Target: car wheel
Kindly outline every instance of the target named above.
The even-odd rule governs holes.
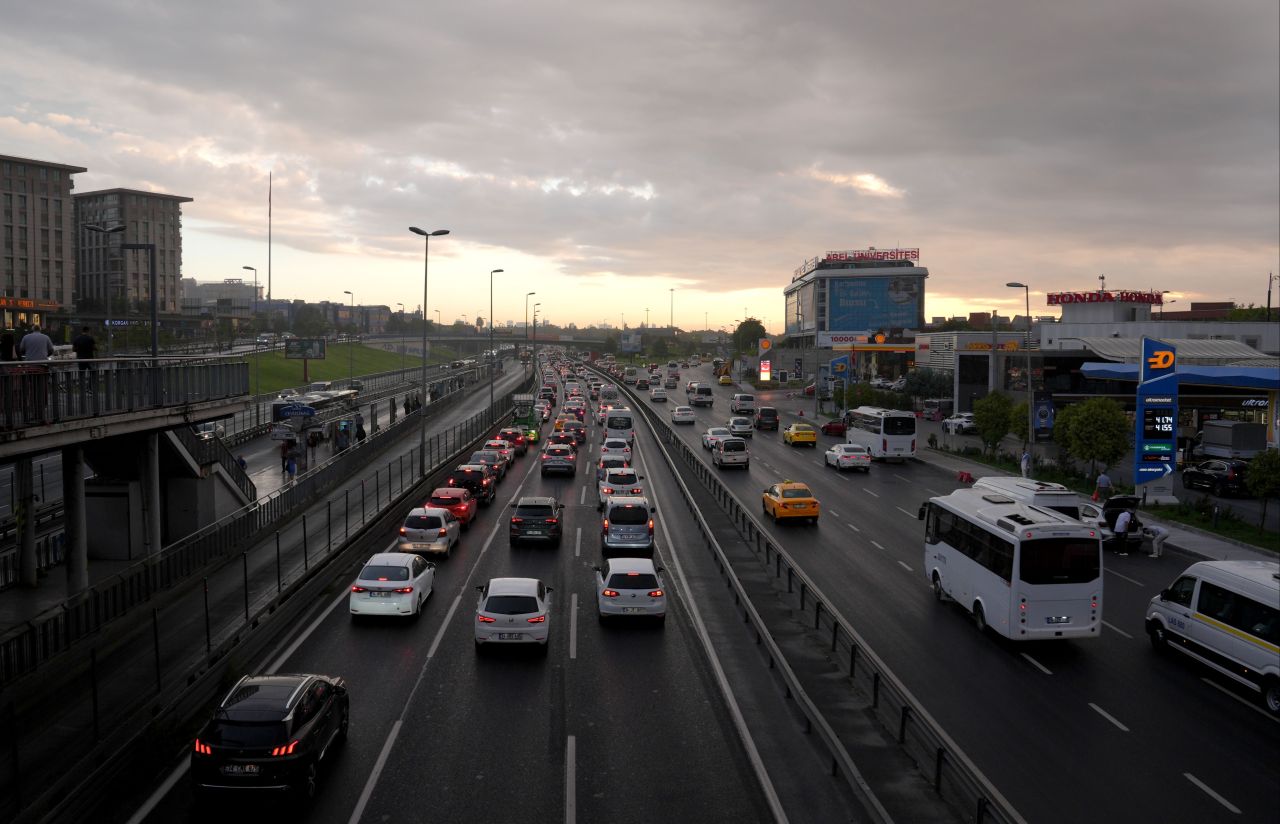
[[[945,594],[941,583],[939,574],[934,571],[931,582],[932,589],[935,599],[939,602],[945,601]]]
[[[319,770],[317,762],[313,759],[309,761],[302,776],[295,785],[295,791],[301,800],[308,802],[314,799],[318,789]]]
[[[348,737],[349,723],[349,705],[343,705],[342,713],[336,738],[336,741],[339,745],[345,743]]]
[[[1280,716],[1280,679],[1271,677],[1264,680],[1262,688],[1262,693],[1264,704],[1270,713]]]
[[[548,656],[549,648],[550,644],[548,639],[548,642],[539,645],[538,653],[538,657],[545,658]]]
[[[985,634],[988,627],[983,608],[980,602],[975,602],[973,609],[973,616],[974,622],[979,634]]]
[[[1153,621],[1148,624],[1147,630],[1150,642],[1153,649],[1156,653],[1164,653],[1168,648],[1168,641],[1165,629],[1157,621]]]

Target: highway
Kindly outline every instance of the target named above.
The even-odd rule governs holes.
[[[1131,820],[1166,821],[1273,820],[1280,795],[1280,721],[1267,715],[1253,696],[1176,659],[1161,659],[1149,647],[1143,624],[1146,604],[1194,559],[1167,552],[1160,560],[1140,555],[1105,558],[1104,635],[1096,641],[1018,644],[979,635],[961,608],[935,601],[922,573],[923,537],[915,512],[923,499],[955,489],[956,480],[922,463],[876,464],[869,475],[837,472],[823,465],[823,450],[840,439],[821,435],[817,449],[784,447],[780,433],[761,432],[752,437],[750,470],[724,468],[722,478],[754,513],[763,487],[784,477],[809,483],[825,509],[819,525],[765,525],[908,687],[1028,821]],[[714,407],[696,409],[698,424],[678,428],[689,445],[700,448],[700,435],[708,426],[725,424],[734,387],[717,387]],[[802,402],[810,415],[812,401],[778,399],[785,425]],[[681,378],[712,380],[704,366]],[[677,389],[667,408],[684,398]]]

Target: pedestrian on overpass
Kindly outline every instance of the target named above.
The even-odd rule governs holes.
[[[290,442],[284,439],[281,443],[280,452],[282,471],[287,472]]]
[[[295,480],[297,472],[297,465],[296,458],[290,453],[286,461],[286,473],[288,477],[287,481],[289,484],[293,484]]]
[[[89,326],[83,326],[80,335],[73,339],[72,348],[79,362],[79,368],[81,372],[89,370],[92,366],[88,361],[96,357],[96,342],[91,334]]]

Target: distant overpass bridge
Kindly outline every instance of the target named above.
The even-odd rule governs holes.
[[[493,341],[496,346],[523,346],[526,342],[542,346],[553,345],[582,346],[598,346],[606,343],[606,338],[598,335],[554,335],[542,334],[526,339],[523,333],[515,334],[505,334],[500,330],[495,330]],[[473,334],[432,334],[428,336],[428,344],[445,344],[461,350],[478,351],[488,348],[489,336],[486,332]],[[409,347],[421,346],[421,335],[400,334],[386,335],[363,335],[362,341],[373,344],[402,343]],[[416,351],[413,347],[409,351]]]

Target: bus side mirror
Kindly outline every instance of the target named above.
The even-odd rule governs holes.
[[[927,509],[927,504],[922,503],[918,510],[917,516],[918,520],[924,520],[926,515]]]
[[[1161,590],[1158,597],[1162,602],[1167,600],[1169,591],[1167,588]]]

